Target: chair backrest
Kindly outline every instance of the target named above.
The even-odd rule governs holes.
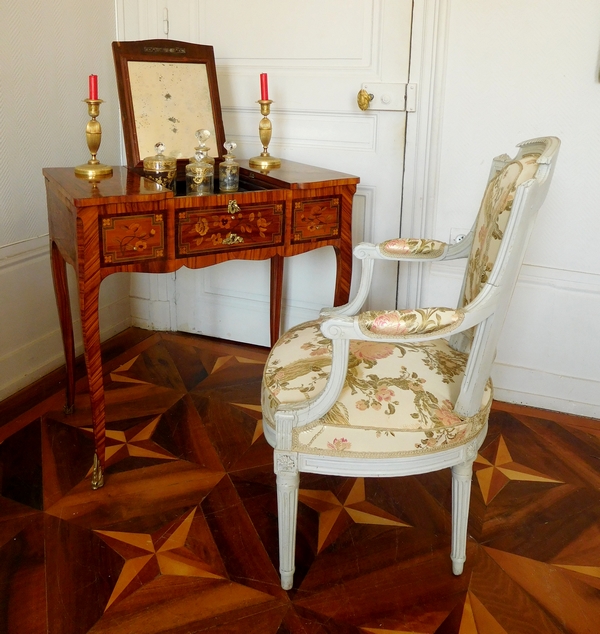
[[[473,301],[486,283],[496,261],[500,247],[510,216],[517,187],[526,181],[535,177],[538,167],[537,160],[541,153],[532,153],[511,161],[490,179],[483,198],[473,230],[474,234],[466,271],[461,304],[463,306]]]
[[[462,290],[461,307],[474,302],[484,290],[495,295],[496,307],[494,313],[475,328],[450,339],[451,345],[460,350],[471,350],[456,410],[462,415],[471,415],[479,407],[482,393],[489,378],[499,336],[537,214],[546,196],[561,142],[555,137],[545,137],[523,142],[515,159],[504,156],[495,159],[492,175],[485,192],[473,230],[473,238]]]

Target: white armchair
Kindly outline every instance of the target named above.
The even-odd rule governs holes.
[[[537,212],[546,196],[560,144],[554,136],[522,142],[514,160],[504,154],[494,160],[491,174],[474,226],[464,240],[452,246],[435,240],[393,239],[377,245],[359,244],[353,254],[363,261],[361,281],[356,297],[344,306],[322,310],[321,318],[292,328],[276,342],[265,365],[262,393],[264,434],[273,448],[277,482],[281,587],[289,590],[293,584],[296,523],[300,472],[348,476],[403,476],[452,467],[452,570],[461,575],[466,555],[467,525],[473,462],[484,439],[493,395],[490,373],[497,342]],[[469,257],[458,307],[360,312],[368,293],[375,259],[411,262],[448,260]]]

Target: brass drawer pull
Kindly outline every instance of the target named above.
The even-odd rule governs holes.
[[[241,211],[241,210],[235,199],[231,199],[228,204],[227,211],[228,213],[233,215]]]
[[[234,233],[229,233],[226,238],[223,239],[223,244],[228,245],[243,243],[244,242],[244,238]],[[236,201],[231,201],[234,202]]]

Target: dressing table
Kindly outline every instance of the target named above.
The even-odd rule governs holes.
[[[143,138],[143,129],[136,125],[136,115],[149,105],[136,99],[128,72],[138,64],[149,64],[148,68],[184,68],[188,78],[191,63],[202,94],[195,102],[205,106],[195,113],[191,126],[213,130],[217,165],[221,159],[224,137],[213,52],[211,47],[166,40],[113,43],[128,166],[114,167],[111,175],[101,178],[81,178],[70,168],[44,168],[47,197],[52,270],[67,368],[66,411],[73,411],[75,391],[73,328],[65,264],[73,265],[77,278],[86,368],[88,377],[95,447],[92,488],[102,487],[105,462],[105,403],[98,317],[99,288],[103,279],[116,272],[170,273],[184,266],[195,270],[232,259],[270,260],[270,336],[272,344],[279,337],[284,258],[327,246],[334,247],[337,265],[334,305],[348,302],[351,277],[352,255],[351,232],[352,199],[359,179],[348,174],[283,160],[276,170],[263,170],[251,167],[248,161],[240,161],[240,189],[234,193],[220,193],[216,182],[214,195],[186,196],[182,175],[189,159],[179,156],[177,185],[173,191],[145,177],[141,167],[145,149],[162,140],[167,145],[169,131],[165,129],[166,138]],[[198,112],[208,120],[198,122]],[[189,155],[194,138],[191,133]]]

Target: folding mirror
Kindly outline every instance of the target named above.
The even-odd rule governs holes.
[[[212,134],[207,144],[210,148],[210,155],[215,157],[224,155],[223,144],[225,140],[213,48],[209,46],[169,40],[117,41],[112,44],[128,168],[139,167],[145,157],[155,155],[155,143],[161,142],[166,146],[165,154],[186,162],[194,153],[194,148],[199,144],[194,133],[199,129],[207,129]]]

